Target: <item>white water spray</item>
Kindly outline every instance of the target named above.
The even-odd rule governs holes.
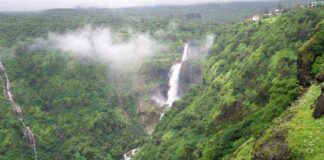
[[[184,62],[188,59],[188,50],[189,44],[185,44],[184,48],[181,62],[177,63],[173,65],[170,72],[171,74],[169,81],[169,89],[167,95],[167,100],[165,100],[158,97],[160,96],[152,96],[152,98],[154,101],[162,106],[164,105],[168,105],[168,107],[171,107],[174,101],[176,101],[180,99],[179,90],[179,77],[182,64]],[[123,155],[123,160],[132,160],[136,153],[139,149],[134,149],[128,152]],[[162,113],[159,118],[160,120],[164,117],[164,113]]]
[[[1,77],[3,81],[4,90],[4,94],[9,102],[11,103],[13,110],[13,111],[18,118],[22,123],[23,125],[23,129],[24,137],[26,141],[32,148],[34,152],[35,160],[37,160],[37,156],[36,143],[32,130],[25,124],[23,119],[22,110],[20,106],[14,101],[13,96],[11,92],[11,89],[9,80],[5,69],[1,62],[0,63],[0,69]]]
[[[170,87],[168,91],[167,97],[167,101],[166,103],[170,108],[173,104],[175,100],[176,101],[180,99],[179,90],[179,78],[181,67],[184,61],[185,62],[188,58],[188,51],[189,43],[185,44],[184,48],[181,62],[179,63],[174,64],[171,69],[171,76],[169,81],[169,85]]]
[[[135,148],[137,149],[132,149],[132,150],[128,152],[123,155],[123,160],[133,160],[131,159],[135,156],[136,152],[140,149]]]
[[[165,113],[162,113],[160,116],[159,120],[160,120],[164,117]]]

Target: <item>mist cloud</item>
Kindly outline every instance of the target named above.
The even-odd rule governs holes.
[[[65,8],[84,7],[88,7],[111,8],[120,8],[124,7],[145,6],[168,5],[184,5],[202,3],[226,2],[243,1],[263,1],[261,0],[175,0],[120,0],[0,0],[0,11],[23,11],[38,10],[54,8]]]
[[[205,35],[205,37],[203,39],[193,46],[190,46],[188,54],[189,55],[189,59],[195,61],[204,60],[210,53],[211,52],[214,41],[215,36],[212,34],[207,34],[209,35]]]
[[[41,46],[52,49],[55,49],[70,53],[74,56],[78,58],[95,58],[101,62],[109,64],[111,69],[115,71],[122,72],[134,71],[138,70],[143,62],[144,61],[152,57],[155,52],[158,51],[159,46],[157,42],[147,34],[138,34],[134,33],[126,40],[124,40],[115,34],[113,34],[109,28],[93,28],[88,26],[65,34],[60,34],[50,33],[47,39],[42,39],[37,42],[36,46]]]

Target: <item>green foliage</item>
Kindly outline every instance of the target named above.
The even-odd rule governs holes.
[[[323,56],[324,52],[324,48],[322,44],[324,43],[324,22],[323,20],[316,26],[317,33],[301,47],[299,49],[299,54],[297,63],[298,69],[298,73],[297,75],[299,80],[303,86],[308,86],[314,75],[323,72],[323,68],[321,68],[321,65],[317,65],[318,61],[321,61],[321,57]],[[314,63],[314,67],[312,66]]]
[[[293,62],[297,60],[297,56],[295,55],[294,51],[290,50],[283,50],[278,52],[273,56],[271,58],[271,66],[274,67],[281,67],[283,66],[279,66],[277,65],[281,62],[279,61],[293,61]]]
[[[0,108],[2,113],[0,117],[0,150],[1,154],[0,155],[0,159],[23,159],[30,160],[34,158],[33,152],[31,148],[26,144],[24,138],[23,139],[22,124],[16,118],[12,111],[11,105],[6,99],[3,95],[0,95]],[[1,90],[3,89],[2,84],[0,88]]]
[[[267,130],[264,134],[255,141],[253,148],[254,158],[259,159],[266,159],[273,158],[277,157],[281,159],[320,159],[323,155],[322,149],[324,142],[321,134],[323,130],[321,126],[323,122],[323,119],[316,120],[312,117],[312,113],[314,109],[313,106],[315,103],[321,92],[320,85],[312,85],[304,95],[293,104],[290,108],[283,112],[283,114],[274,120],[271,128]]]
[[[135,31],[149,33],[156,36],[157,31],[162,29],[167,32],[161,39],[176,40],[182,39],[185,41],[193,39],[199,39],[202,34],[208,29],[212,28],[216,24],[222,24],[240,21],[259,12],[261,8],[274,9],[277,3],[271,2],[251,2],[247,3],[213,4],[192,5],[186,6],[164,6],[137,8],[113,9],[55,9],[45,10],[41,12],[27,12],[23,13],[9,12],[0,12],[0,36],[5,39],[4,46],[14,46],[17,42],[40,37],[45,37],[49,32],[62,33],[90,24],[94,26],[109,27],[114,31],[121,30],[128,30],[131,26]],[[177,28],[177,32],[167,29],[170,22],[180,24]]]
[[[234,153],[232,157],[233,160],[248,160],[253,158],[254,150],[253,146],[255,142],[255,140],[252,136],[251,138],[241,145]]]
[[[313,65],[312,64],[312,68],[311,73],[314,75],[318,75],[316,74],[322,73],[323,75],[324,69],[324,54],[322,54],[322,56],[316,58],[316,59]]]
[[[152,139],[146,142],[134,159],[151,159],[154,152],[154,159],[252,159],[254,155],[254,140],[263,135],[268,128],[272,126],[272,121],[286,111],[289,106],[295,101],[300,94],[300,83],[296,77],[297,73],[297,66],[298,48],[314,35],[319,35],[317,27],[324,15],[318,10],[305,10],[294,11],[269,21],[262,21],[258,24],[247,22],[219,28],[215,32],[216,36],[213,47],[213,52],[204,65],[204,85],[191,91],[187,96],[173,106],[158,125]],[[282,132],[278,132],[273,143],[274,148],[267,150],[269,156],[287,156],[285,152],[281,152],[281,140],[280,136]],[[185,147],[186,142],[192,142],[189,147]]]
[[[121,107],[114,89],[111,83],[107,66],[100,64],[93,60],[89,60],[81,61],[70,56],[68,54],[55,51],[35,50],[32,51],[17,49],[14,57],[3,56],[2,60],[7,70],[12,87],[13,94],[18,104],[22,106],[25,120],[33,130],[37,143],[37,149],[39,158],[44,159],[118,159],[127,151],[135,147],[143,135],[143,127],[135,116],[128,117],[124,114],[135,115],[133,100],[135,98],[127,95],[121,95],[127,100]],[[0,122],[8,125],[9,130],[4,128],[4,138],[1,144],[10,146],[3,148],[6,157],[13,156],[13,159],[17,159],[27,153],[26,158],[33,155],[30,147],[26,148],[24,140],[22,140],[21,126],[19,127],[17,120],[12,118],[13,114],[9,112],[8,117],[4,117]],[[23,146],[24,150],[18,150],[22,153],[15,153],[17,149],[10,150],[10,148],[18,145]],[[11,110],[10,105],[1,105],[6,108],[7,112]],[[1,103],[5,102],[5,98],[1,98]],[[18,137],[16,142],[12,137]]]
[[[296,113],[295,115],[288,124],[289,131],[286,140],[290,149],[292,152],[292,159],[309,159],[320,160],[324,156],[323,152],[324,142],[324,138],[322,133],[324,132],[323,126],[324,122],[323,118],[316,120],[311,116],[314,109],[313,108],[314,105],[321,92],[320,85],[315,86],[311,86],[305,96],[297,103],[295,107]]]
[[[242,4],[208,5],[176,7],[159,7],[144,9],[118,9],[114,10],[96,9],[65,9],[49,10],[38,13],[0,13],[0,44],[1,60],[6,68],[12,85],[12,92],[17,103],[22,106],[25,121],[33,130],[36,139],[39,159],[120,159],[122,154],[137,147],[142,146],[134,158],[143,160],[160,159],[251,159],[262,144],[276,138],[269,129],[273,124],[273,120],[286,112],[288,107],[300,96],[300,86],[296,76],[299,69],[305,69],[296,65],[298,59],[311,65],[311,74],[317,74],[323,72],[323,29],[323,14],[322,8],[293,11],[284,15],[263,20],[259,23],[246,22],[224,25],[219,24],[241,20],[259,11],[262,6],[275,3],[269,2],[252,4],[247,3],[245,9],[237,10]],[[99,63],[93,59],[78,59],[65,52],[36,49],[30,50],[24,45],[31,43],[36,37],[45,37],[49,32],[62,33],[75,29],[89,23],[97,27],[109,27],[120,34],[125,38],[129,37],[126,26],[131,27],[136,31],[148,33],[163,44],[168,45],[169,49],[158,54],[149,62],[145,62],[139,74],[145,74],[143,89],[139,92],[133,83],[138,75],[115,76],[105,64]],[[151,138],[145,139],[145,124],[139,119],[142,113],[138,113],[137,99],[142,98],[147,102],[149,93],[157,86],[166,82],[165,77],[156,78],[156,74],[167,72],[174,60],[179,58],[179,53],[184,42],[198,43],[202,36],[210,32],[216,35],[212,52],[206,61],[203,61],[203,85],[192,88],[186,97],[175,103],[158,124]],[[319,91],[319,87],[311,88],[306,97],[306,108],[299,109],[289,125],[293,128],[287,132],[288,147],[292,152],[292,157],[302,156],[309,159],[322,157],[320,149],[324,147],[321,141],[315,144],[313,135],[322,130],[317,127],[322,125],[321,119],[315,122],[311,117],[309,107]],[[21,129],[22,125],[16,120],[6,99],[0,95],[0,108],[2,112],[0,119],[0,159],[33,159],[33,151],[24,141]],[[275,152],[271,152],[271,148],[265,148],[267,155],[276,155],[279,151],[278,145],[274,145]],[[147,112],[154,112],[150,101],[145,107],[149,108]],[[175,29],[169,29],[172,22],[179,24]],[[301,123],[301,128],[296,127]],[[143,96],[138,96],[143,92]]]

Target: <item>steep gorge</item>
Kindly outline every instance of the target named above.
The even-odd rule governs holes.
[[[267,130],[276,123],[276,118],[287,113],[287,109],[297,103],[298,96],[303,99],[303,84],[314,84],[316,89],[312,87],[305,97],[310,96],[309,103],[305,104],[306,112],[301,111],[299,117],[303,114],[307,114],[307,129],[297,131],[301,134],[309,135],[311,130],[315,130],[320,133],[324,132],[311,123],[320,124],[322,119],[316,120],[310,117],[314,108],[308,108],[313,106],[319,94],[319,85],[323,85],[321,81],[315,83],[315,77],[323,74],[323,23],[323,16],[322,8],[308,9],[295,10],[283,15],[264,19],[257,23],[251,22],[245,22],[231,26],[226,26],[217,30],[212,53],[204,64],[203,75],[203,85],[194,88],[189,91],[188,95],[176,103],[164,116],[157,126],[152,138],[141,147],[134,159],[148,160],[153,159],[283,159],[304,155],[305,159],[312,159],[312,157],[321,157],[320,147],[324,144],[323,140],[311,141],[320,148],[315,147],[311,155],[307,155],[307,150],[298,149],[299,146],[307,145],[300,141],[304,138],[298,139],[297,134],[285,134],[284,130],[268,134]],[[303,83],[297,76],[303,69],[306,69],[307,83]],[[297,121],[287,122],[291,125],[297,125],[299,119],[293,118]],[[287,138],[288,144],[280,143]],[[300,64],[301,59],[307,68]]]
[[[145,160],[158,159],[224,159],[298,159],[318,159],[322,158],[323,138],[323,100],[323,44],[323,8],[299,8],[288,13],[263,19],[259,22],[244,21],[240,23],[212,26],[208,26],[208,32],[215,36],[211,51],[198,48],[203,45],[202,31],[190,21],[185,20],[179,30],[166,31],[168,49],[164,50],[142,65],[140,69],[130,74],[115,74],[108,64],[99,61],[95,58],[73,57],[70,52],[30,47],[29,41],[7,48],[0,46],[1,59],[7,70],[2,66],[1,75],[4,85],[4,96],[0,96],[0,109],[4,112],[0,116],[0,159],[84,159],[99,159],[118,160],[122,158],[126,160],[135,159]],[[157,22],[151,25],[162,26]],[[127,63],[120,63],[131,68]],[[23,111],[17,104],[23,106]]]

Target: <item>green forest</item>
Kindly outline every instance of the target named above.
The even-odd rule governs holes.
[[[143,145],[135,158],[140,159],[319,159],[323,158],[323,119],[315,119],[311,116],[314,105],[321,92],[321,85],[314,80],[316,75],[322,75],[324,67],[323,56],[324,33],[323,8],[315,10],[298,10],[279,17],[268,18],[256,23],[240,23],[229,27],[219,28],[214,41],[212,55],[205,61],[203,73],[204,83],[200,86],[194,88],[180,101],[168,111],[163,119],[159,122],[151,140]]]
[[[258,160],[320,160],[324,158],[324,47],[324,6],[300,7],[309,1],[299,1],[291,4],[267,1],[265,2],[243,2],[181,6],[140,7],[117,9],[84,8],[68,9],[52,9],[30,12],[0,12],[0,60],[2,64],[0,90],[4,90],[4,94],[0,94],[0,160],[73,160],[121,160]],[[175,64],[180,64],[177,89],[178,99],[168,107],[165,100],[169,95]],[[272,11],[280,7],[282,13],[269,16],[263,16],[256,22],[248,19],[256,14],[262,15],[267,11]],[[26,133],[26,126],[31,128],[35,141],[35,150]],[[22,119],[12,107],[17,103],[22,109]],[[185,50],[188,43],[188,60],[184,58]],[[8,91],[8,82],[10,84],[11,98]],[[131,159],[124,157],[131,153]]]

